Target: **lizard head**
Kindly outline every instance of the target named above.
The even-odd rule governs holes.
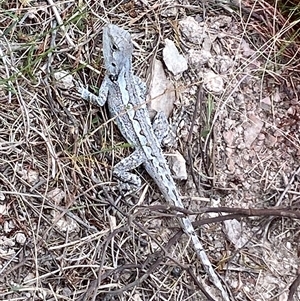
[[[109,24],[104,27],[103,32],[103,53],[105,66],[107,74],[112,81],[118,80],[119,75],[124,68],[128,68],[130,71],[133,48],[131,37],[129,33],[123,29],[113,24]]]

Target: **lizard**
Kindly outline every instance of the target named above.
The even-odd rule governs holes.
[[[161,111],[152,125],[146,103],[146,90],[145,85],[140,78],[134,75],[132,69],[132,61],[133,45],[130,33],[114,24],[107,24],[103,29],[103,51],[104,63],[106,71],[104,78],[100,87],[98,95],[91,93],[88,89],[81,87],[78,90],[82,98],[91,102],[99,106],[103,106],[107,102],[109,111],[111,116],[115,121],[121,133],[134,149],[133,153],[115,165],[113,171],[113,175],[118,179],[125,183],[125,189],[132,187],[138,188],[141,184],[141,179],[130,171],[142,165],[155,182],[166,201],[172,206],[184,208],[181,198],[175,183],[172,177],[170,169],[161,147],[163,136],[157,126],[161,122],[167,118]],[[221,292],[225,300],[229,300],[228,297],[215,273],[190,220],[186,215],[179,218],[183,230],[189,237],[192,242],[194,249],[204,268],[214,283]]]

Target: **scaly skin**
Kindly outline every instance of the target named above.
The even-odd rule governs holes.
[[[142,164],[153,179],[163,195],[170,205],[184,208],[179,194],[167,163],[160,146],[161,137],[157,134],[155,135],[149,116],[145,102],[145,90],[143,84],[140,79],[133,75],[132,70],[132,55],[133,47],[130,34],[117,26],[110,24],[104,27],[103,34],[103,51],[106,74],[99,91],[99,96],[92,94],[85,89],[80,90],[83,98],[102,107],[107,100],[109,110],[112,117],[114,117],[118,127],[123,136],[132,146],[135,150],[131,155],[115,165],[113,172],[116,177],[122,181],[127,189],[131,187],[138,188],[141,184],[140,178],[136,175],[128,172]],[[220,283],[205,253],[189,218],[184,217],[180,219],[183,230],[192,239],[193,246],[206,271],[211,277],[214,284],[220,289],[225,300],[229,300]]]

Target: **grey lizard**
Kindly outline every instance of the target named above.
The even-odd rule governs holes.
[[[133,46],[130,34],[125,30],[113,24],[108,24],[103,29],[103,53],[106,72],[104,79],[99,90],[99,95],[95,95],[91,93],[86,89],[80,87],[79,91],[83,99],[88,100],[97,105],[102,106],[107,102],[111,116],[114,117],[120,131],[126,140],[131,144],[134,149],[133,153],[114,166],[113,175],[126,184],[128,189],[133,186],[136,188],[141,185],[141,181],[139,177],[129,171],[142,164],[150,176],[151,176],[166,200],[170,205],[184,208],[178,191],[163,153],[160,145],[163,139],[160,134],[151,123],[145,100],[146,92],[144,83],[136,76],[132,73],[132,58]],[[229,299],[211,265],[189,218],[181,216],[180,221],[184,232],[189,236],[198,257],[201,261],[206,271],[214,283],[220,290],[225,300]],[[159,118],[163,118],[163,113],[158,113]],[[160,120],[153,123],[159,124]]]

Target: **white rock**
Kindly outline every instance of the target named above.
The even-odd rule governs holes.
[[[21,163],[17,163],[16,166],[16,170],[17,172],[22,178],[24,180],[31,184],[35,183],[37,182],[39,178],[39,174],[38,170],[31,169],[23,166]]]
[[[208,91],[209,91],[216,94],[220,94],[223,92],[224,88],[224,84],[223,80],[221,76],[214,73],[214,72],[210,70],[204,74],[204,85]]]
[[[28,183],[32,184],[37,182],[39,178],[39,174],[38,170],[28,169],[27,174],[27,179]]]
[[[272,105],[271,100],[272,99],[268,96],[260,100],[260,105],[262,109],[268,111],[270,110]]]
[[[60,205],[61,201],[63,200],[65,196],[65,192],[59,188],[54,188],[54,189],[48,192],[47,194],[47,198],[51,200],[51,202],[52,202],[56,205]]]
[[[2,205],[0,203],[0,214],[3,215],[7,215],[8,214],[7,205],[6,204]]]
[[[251,49],[249,43],[243,39],[242,38],[241,46],[240,44],[241,50],[242,52],[244,57],[246,57],[246,58],[251,56],[255,54],[256,52],[255,50]]]
[[[247,238],[242,236],[244,235],[243,234],[241,224],[240,222],[234,219],[232,220],[228,220],[224,221],[224,232],[226,235],[228,239],[228,240],[232,242],[236,249],[240,248],[247,242]]]
[[[163,50],[163,59],[169,71],[170,71],[175,75],[179,74],[183,72],[188,69],[187,61],[183,55],[179,54],[178,50],[175,45],[174,42],[168,39],[165,39],[165,46]]]
[[[15,237],[16,242],[22,245],[24,245],[26,241],[26,237],[24,233],[17,233]]]
[[[58,86],[63,89],[69,89],[73,87],[74,87],[73,80],[73,76],[66,71],[58,71],[54,72],[54,78],[55,78],[57,82],[57,86]]]
[[[170,167],[174,174],[174,176],[172,176],[176,179],[185,180],[187,179],[186,162],[183,156],[177,151],[176,152],[176,153],[171,155],[169,160],[170,162]]]
[[[55,215],[54,213],[53,223],[57,223],[56,224],[60,231],[71,233],[74,232],[78,232],[78,230],[79,228],[77,223],[72,219],[67,217],[63,217],[58,220],[57,220],[60,216],[61,215],[60,213],[56,213]]]
[[[8,233],[15,229],[15,225],[13,221],[11,220],[6,220],[8,221],[4,221],[3,228],[4,232],[7,233]]]
[[[168,80],[164,71],[163,65],[161,61],[155,60],[153,65],[152,72],[152,77],[150,82],[147,101],[150,101],[148,107],[151,113],[151,110],[157,112],[161,111],[165,113],[166,117],[170,117],[169,116],[173,109],[173,105],[175,100],[175,92],[173,84]]]
[[[179,22],[180,27],[182,32],[190,42],[201,45],[204,39],[207,35],[205,32],[204,27],[199,24],[194,18],[189,16],[189,17],[186,18],[180,21]]]

